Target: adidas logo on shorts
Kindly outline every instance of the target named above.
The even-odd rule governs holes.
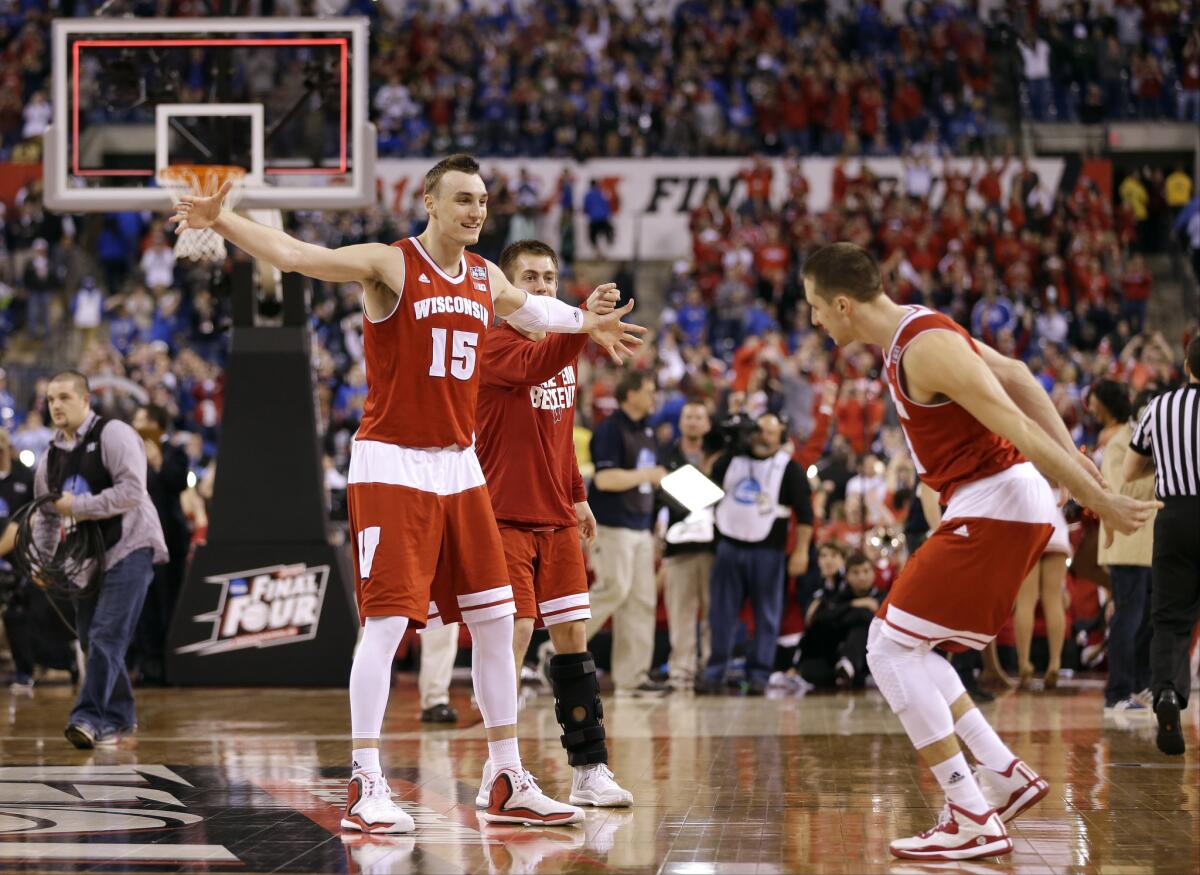
[[[967,526],[964,524],[958,527],[953,533],[964,537],[969,537],[969,532]]]

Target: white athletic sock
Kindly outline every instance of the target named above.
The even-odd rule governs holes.
[[[977,785],[963,754],[959,753],[949,759],[931,767],[932,771],[945,793],[948,800],[975,815],[982,814],[990,809]]]
[[[513,737],[495,741],[488,741],[489,757],[494,774],[503,768],[521,769],[521,763],[517,738]]]
[[[408,626],[408,617],[371,617],[366,620],[363,633],[353,658],[349,689],[353,738],[380,739],[391,683],[391,670],[394,656]]]
[[[378,748],[372,747],[367,748],[357,748],[352,751],[352,770],[357,771],[363,771],[372,774],[377,774],[381,773]]]
[[[1004,771],[1017,757],[1004,743],[977,708],[972,708],[955,723],[955,732],[979,763],[983,766],[997,772]]]

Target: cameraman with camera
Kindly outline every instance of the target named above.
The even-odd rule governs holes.
[[[56,435],[35,472],[35,498],[59,496],[33,516],[33,538],[41,555],[55,557],[34,574],[47,586],[76,585],[84,590],[75,600],[76,630],[86,653],[86,674],[64,734],[74,746],[84,749],[116,742],[136,728],[133,692],[124,661],[153,573],[153,565],[167,560],[167,551],[158,517],[146,487],[147,461],[143,440],[130,425],[100,416],[90,409],[90,387],[84,374],[66,370],[51,378],[46,395]],[[55,563],[65,553],[77,551],[81,544],[93,553],[66,582],[50,579],[62,568]]]
[[[697,682],[696,692],[713,694],[722,692],[743,602],[749,596],[754,612],[754,635],[746,661],[749,695],[764,695],[773,665],[783,606],[786,576],[803,575],[807,570],[813,519],[810,494],[805,472],[784,447],[787,426],[776,414],[765,413],[752,420],[741,418],[725,424],[722,430],[731,444],[713,466],[712,478],[726,493],[716,507],[716,523],[719,539],[712,574],[710,621],[711,654],[702,679]],[[794,514],[797,524],[795,545],[790,555],[787,551],[789,524]]]

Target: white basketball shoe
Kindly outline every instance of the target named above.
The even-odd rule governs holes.
[[[1000,818],[991,810],[976,816],[947,801],[936,825],[931,829],[912,837],[892,841],[889,848],[894,856],[909,859],[938,860],[967,860],[1006,854],[1012,851],[1013,845]]]
[[[615,780],[613,773],[605,763],[573,767],[572,772],[572,786],[568,801],[575,805],[588,805],[596,807],[627,807],[633,805],[633,794],[619,785]]]
[[[342,829],[356,830],[366,833],[409,833],[416,827],[413,819],[392,801],[390,788],[381,774],[374,774],[356,770],[352,775],[348,785],[346,806],[341,822]]]
[[[533,776],[525,769],[503,768],[495,771],[489,791],[487,807],[480,813],[481,817],[491,823],[520,823],[528,825],[563,825],[579,823],[584,819],[584,812],[576,807],[557,802],[543,794]]]

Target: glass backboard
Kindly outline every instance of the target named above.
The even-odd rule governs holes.
[[[58,19],[53,23],[54,122],[44,139],[46,206],[62,212],[168,208],[171,197],[155,178],[163,167],[176,164],[238,165],[248,171],[241,206],[250,209],[349,208],[367,206],[374,201],[375,132],[367,117],[368,21],[358,18],[203,18]]]

